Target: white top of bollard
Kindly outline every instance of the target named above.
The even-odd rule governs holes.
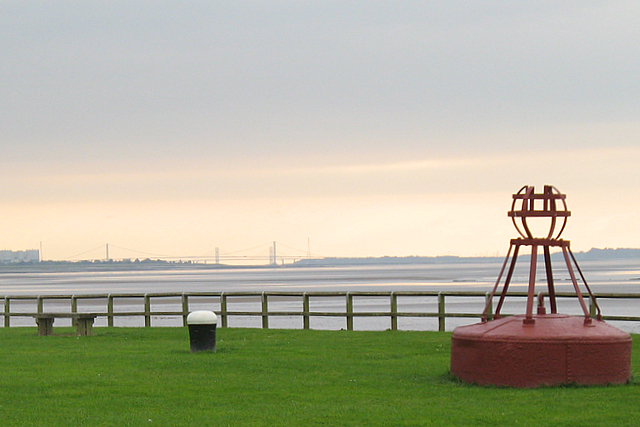
[[[195,311],[190,313],[187,317],[187,324],[191,325],[200,324],[217,324],[217,317],[214,312],[210,311],[202,310],[204,311]]]

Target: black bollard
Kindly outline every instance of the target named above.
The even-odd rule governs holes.
[[[213,311],[194,311],[187,316],[187,321],[190,337],[190,344],[191,352],[193,353],[201,351],[216,351],[216,337],[217,317]]]

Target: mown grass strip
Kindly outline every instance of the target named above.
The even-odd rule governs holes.
[[[71,329],[58,328],[54,337],[37,337],[34,328],[0,328],[0,361],[0,420],[7,426],[53,427],[58,426],[436,426],[640,426],[640,383],[633,381],[629,385],[606,387],[563,387],[528,390],[472,386],[461,383],[449,376],[450,333],[397,331],[373,332],[240,329],[218,329],[218,353],[190,353],[186,328],[96,328],[92,337],[74,337]],[[637,339],[634,335],[634,371],[639,372]]]

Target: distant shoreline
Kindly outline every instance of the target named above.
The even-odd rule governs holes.
[[[58,261],[48,261],[24,263],[0,264],[0,273],[5,274],[15,273],[66,272],[86,272],[90,271],[101,272],[124,271],[169,271],[272,268],[337,267],[436,264],[489,263],[503,261],[504,257],[417,256],[384,256],[382,257],[333,257],[313,259],[305,259],[284,265],[237,265],[157,260],[146,259],[140,260]],[[592,248],[588,251],[573,253],[578,261],[623,261],[636,260],[640,261],[640,249],[629,248],[605,249]],[[561,258],[561,252],[551,255],[555,260]]]
[[[337,257],[318,259],[311,259],[298,261],[295,266],[336,266],[359,265],[391,265],[424,264],[478,263],[501,262],[504,260],[504,256],[492,257],[475,257],[441,256],[429,257],[417,256],[395,257],[386,256],[382,257],[367,257],[359,258]],[[577,260],[592,261],[603,260],[601,261],[614,260],[631,260],[636,259],[640,262],[640,249],[631,248],[603,249],[593,248],[586,252],[578,252],[574,253]],[[562,252],[552,254],[552,259],[562,259]],[[525,254],[520,256],[529,256]]]

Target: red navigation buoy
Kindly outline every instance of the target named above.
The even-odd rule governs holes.
[[[631,339],[628,334],[602,321],[599,307],[570,249],[570,242],[559,238],[571,213],[567,210],[566,196],[551,186],[545,186],[543,194],[535,193],[534,187],[524,186],[513,198],[512,208],[509,213],[521,238],[513,239],[501,270],[484,311],[481,323],[456,328],[452,333],[451,372],[463,381],[477,384],[519,387],[535,387],[545,385],[575,384],[586,385],[609,384],[624,384],[630,379]],[[530,268],[526,310],[524,315],[504,317],[500,314],[514,270],[519,251],[523,246],[531,248]],[[571,316],[557,313],[556,299],[550,253],[552,247],[560,248],[584,317]],[[533,314],[538,248],[543,248],[549,303],[552,312],[547,314],[544,304],[544,293],[538,294],[538,310]],[[548,233],[543,237],[533,236],[531,221],[548,220]],[[586,305],[575,272],[576,270],[597,312],[593,318]],[[489,311],[508,263],[509,267],[495,312],[492,316]]]

